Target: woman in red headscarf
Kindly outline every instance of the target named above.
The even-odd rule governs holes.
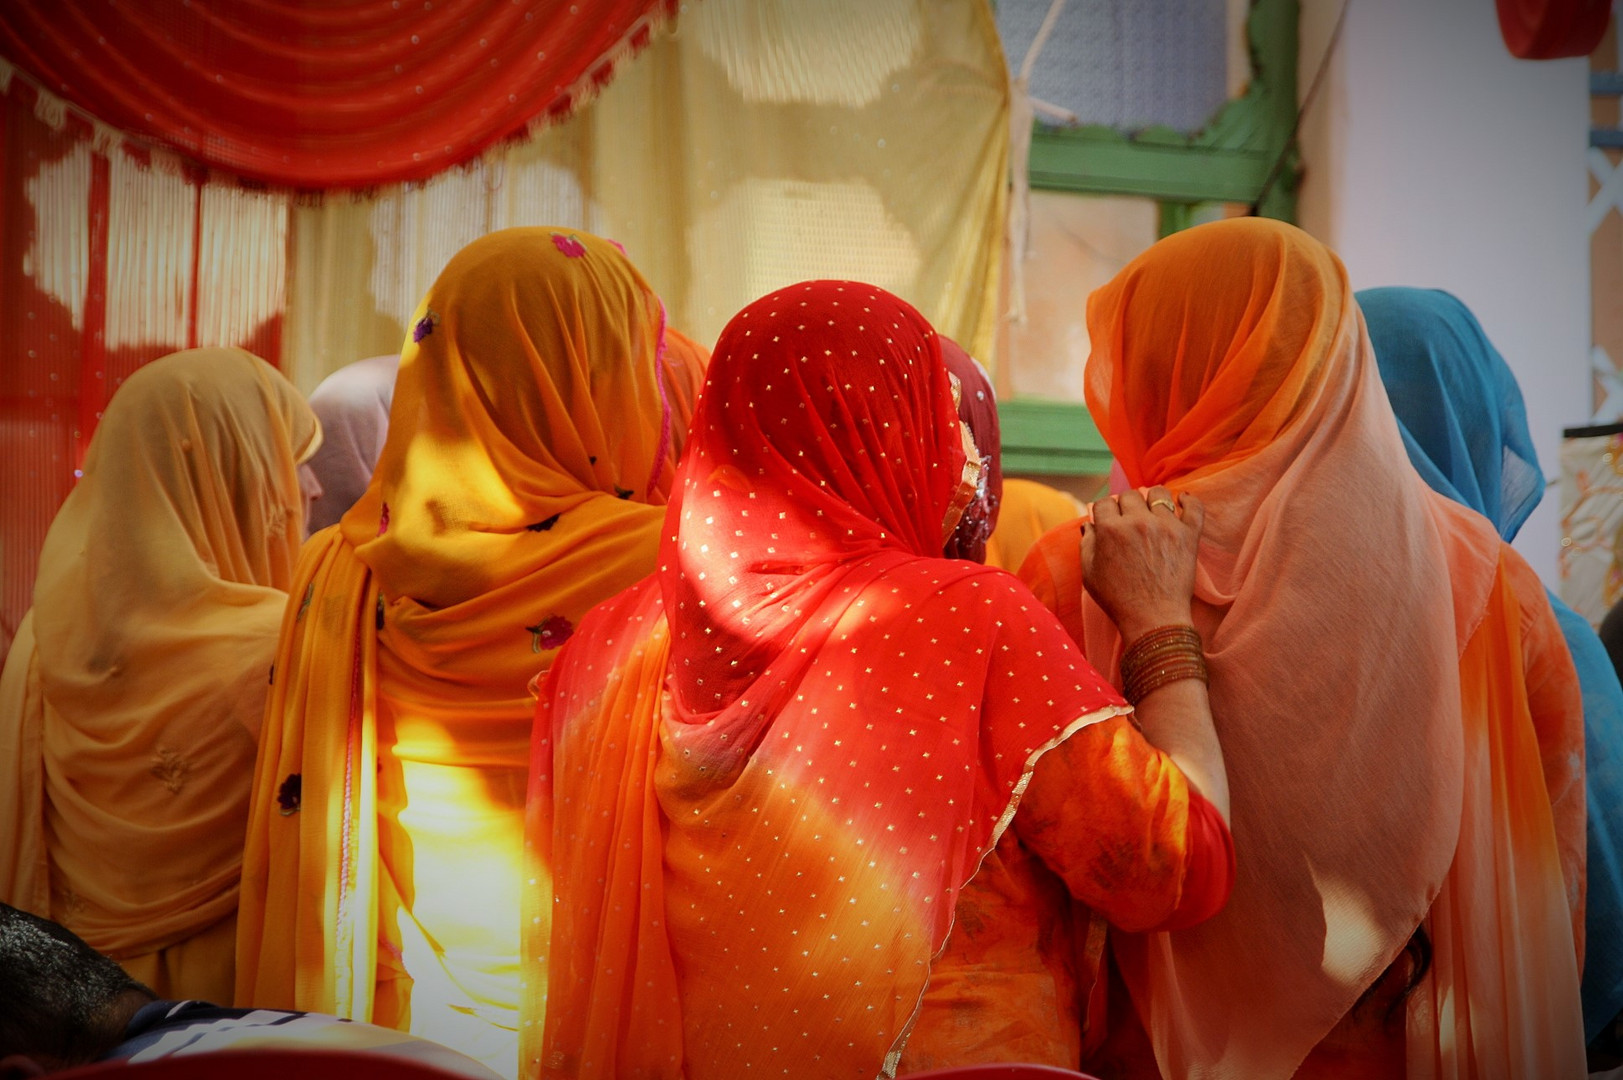
[[[550,1077],[872,1076],[960,1062],[1019,1059],[1076,1064],[1082,979],[1067,928],[1072,894],[1113,920],[1141,929],[1196,921],[1222,905],[1231,871],[1224,774],[1200,680],[1187,677],[1146,693],[1135,730],[1126,704],[1084,661],[1059,625],[1011,575],[940,554],[976,489],[981,456],[959,423],[939,339],[913,308],[870,285],[814,281],[772,293],[739,313],[719,340],[668,511],[659,572],[591,613],[540,687],[529,799],[523,1074]],[[1090,561],[1127,636],[1188,620],[1199,504],[1183,519],[1162,491],[1133,495],[1089,533]]]

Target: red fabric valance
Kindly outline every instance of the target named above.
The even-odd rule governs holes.
[[[1497,0],[1497,11],[1503,37],[1511,54],[1522,59],[1547,59],[1586,56],[1597,48],[1606,30],[1612,9],[1612,0]]]
[[[647,42],[654,24],[675,9],[675,0],[7,0],[0,4],[0,53],[45,86],[107,124],[201,162],[255,181],[301,189],[351,188],[424,178],[469,159],[538,118],[565,115],[584,93],[608,81],[615,61]]]

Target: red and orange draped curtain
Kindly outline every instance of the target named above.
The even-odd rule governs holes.
[[[669,0],[143,0],[9,0],[0,10],[0,54],[30,72],[49,89],[109,125],[241,178],[296,189],[353,188],[427,178],[525,130],[534,120],[565,115],[584,94],[607,82],[620,55],[647,43],[654,23],[675,7]]]
[[[238,345],[280,364],[292,205],[297,195],[423,179],[565,114],[607,82],[618,59],[641,47],[675,7],[671,0],[257,0],[8,0],[0,9],[0,265],[0,486],[0,658],[31,601],[37,551],[111,393],[135,368],[169,352],[200,345]]]

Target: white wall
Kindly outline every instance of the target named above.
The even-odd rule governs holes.
[[[1471,308],[1520,381],[1541,463],[1549,479],[1557,476],[1561,428],[1587,421],[1591,411],[1585,154],[1588,124],[1587,65],[1583,59],[1531,62],[1512,59],[1500,38],[1493,0],[1353,0],[1326,81],[1303,126],[1304,183],[1299,221],[1340,253],[1356,287],[1411,285],[1449,289]],[[1552,487],[1515,544],[1553,586],[1560,538],[1558,494]],[[1300,87],[1304,95],[1317,69],[1342,0],[1303,0]]]

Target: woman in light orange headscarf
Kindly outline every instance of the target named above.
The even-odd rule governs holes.
[[[1141,928],[1201,919],[1222,902],[1233,867],[1221,816],[1222,767],[1200,683],[1190,678],[1148,693],[1134,718],[1014,576],[941,553],[979,489],[982,456],[958,420],[941,341],[915,309],[882,290],[852,281],[792,285],[748,305],[721,334],[667,515],[660,570],[594,610],[543,681],[536,713],[525,917],[524,1075],[551,1078],[867,1077],[1015,1057],[1074,1066],[1078,1050],[1078,944],[1066,933],[1073,895]],[[1198,526],[1139,501],[1120,515],[1160,540],[1163,559],[1117,560],[1114,582],[1141,581],[1145,602],[1131,610],[1151,627],[1187,621]]]
[[[590,608],[653,569],[672,467],[670,414],[656,366],[663,331],[663,306],[616,246],[584,234],[521,227],[487,235],[455,255],[424,298],[403,351],[388,438],[370,487],[338,525],[311,538],[303,553],[283,630],[255,784],[239,942],[238,1003],[324,1011],[397,1027],[445,1043],[510,1076],[517,1067],[519,868],[532,700],[528,688]]]
[[[291,385],[267,363],[239,349],[200,349],[164,357],[139,369],[117,390],[92,438],[81,478],[52,522],[41,555],[33,602],[0,678],[0,900],[62,923],[161,995],[228,1000],[232,989],[235,915],[250,783],[269,667],[303,529],[296,466],[320,441],[316,418]]]
[[[1232,900],[1218,917],[1185,932],[1112,936],[1112,950],[1142,1024],[1137,1062],[1129,1045],[1137,1024],[1114,1024],[1095,1071],[1150,1075],[1149,1048],[1163,1075],[1275,1078],[1302,1076],[1581,1077],[1584,1067],[1574,912],[1581,904],[1583,833],[1582,726],[1534,728],[1524,684],[1521,639],[1531,621],[1551,617],[1541,595],[1519,594],[1517,559],[1485,520],[1432,492],[1409,465],[1344,268],[1324,246],[1284,223],[1246,219],[1206,225],[1160,241],[1089,299],[1088,407],[1130,482],[1196,494],[1209,509],[1200,558],[1195,619],[1207,646],[1212,704],[1230,771],[1235,847],[1243,853]],[[1081,586],[1075,527],[1062,527],[1041,540],[1021,571],[1102,670],[1113,670],[1121,641]],[[1430,964],[1398,960],[1412,939],[1431,944]]]

